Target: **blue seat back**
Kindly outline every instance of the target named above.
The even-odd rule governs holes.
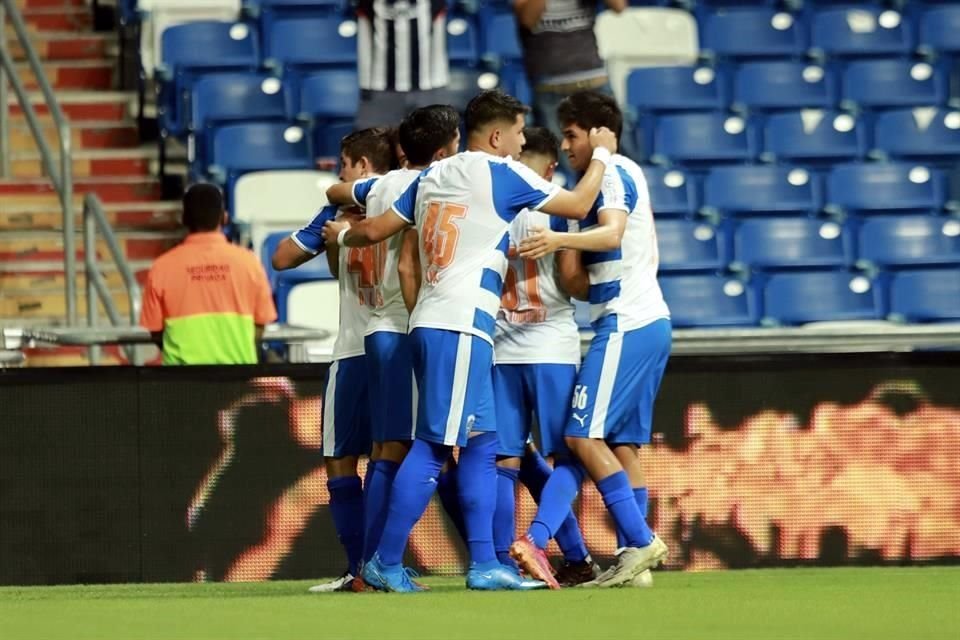
[[[875,282],[863,274],[841,271],[819,271],[815,272],[798,272],[772,274],[764,286],[764,306],[765,322],[783,325],[799,325],[812,322],[880,319],[883,315],[880,291]]]
[[[300,90],[298,115],[322,122],[338,119],[353,120],[359,104],[359,88],[356,70],[348,69],[329,69],[314,72],[303,78],[300,84]]]
[[[638,111],[649,111],[654,112],[721,109],[724,104],[720,78],[716,70],[706,67],[681,66],[640,68],[631,71],[627,79],[627,104]]]
[[[859,256],[861,260],[885,268],[949,264],[960,265],[960,219],[921,215],[917,216],[888,216],[876,217],[866,220],[859,229]]]
[[[734,102],[752,110],[768,110],[830,107],[835,101],[833,76],[821,66],[785,60],[748,63],[741,66],[735,75]]]
[[[357,56],[356,22],[336,16],[321,17],[277,20],[271,27],[267,54],[271,60],[285,67],[303,68],[327,66],[356,66]]]
[[[891,157],[917,159],[950,159],[960,155],[960,113],[950,110],[925,107],[887,112],[878,115],[875,124],[874,146]]]
[[[667,157],[672,161],[684,164],[745,161],[750,160],[754,154],[750,130],[744,118],[715,112],[709,113],[689,113],[669,115],[657,118],[654,142],[654,151],[657,155]]]
[[[750,285],[726,276],[711,274],[704,275],[666,275],[659,278],[660,286],[671,313],[672,325],[679,328],[688,327],[753,326],[760,320],[754,290]]]
[[[726,268],[726,236],[722,229],[706,223],[677,219],[659,219],[655,224],[658,247],[660,273],[679,272],[718,271]]]
[[[791,14],[777,12],[770,8],[736,8],[709,13],[702,23],[703,30],[701,40],[702,48],[711,50],[720,56],[745,59],[798,56],[804,51],[806,38],[800,21]]]
[[[841,225],[835,222],[806,218],[749,219],[741,223],[735,233],[735,261],[753,269],[769,270],[805,268],[843,267],[851,262],[851,252]]]
[[[906,163],[873,163],[863,164],[853,163],[834,167],[827,177],[826,197],[830,206],[851,212],[866,212],[927,211],[941,208],[945,199],[945,185],[943,173],[934,168]]]
[[[890,285],[890,310],[893,315],[910,322],[922,322],[955,321],[960,320],[960,268],[949,269],[906,271],[894,275]]]
[[[813,18],[811,32],[811,45],[832,57],[906,54],[912,46],[911,26],[907,18],[893,11],[859,6],[818,11]]]
[[[862,119],[851,114],[824,110],[805,110],[774,114],[768,117],[764,126],[764,158],[769,160],[822,163],[856,159],[863,156],[866,150],[866,132]]]
[[[517,23],[512,11],[483,10],[481,14],[482,47],[483,55],[488,62],[495,65],[522,61],[523,55],[517,31]]]
[[[715,168],[707,176],[704,183],[704,205],[725,215],[805,214],[816,211],[821,201],[821,186],[816,175],[803,169],[777,166],[733,166]]]
[[[954,5],[945,5],[936,7],[930,7],[925,10],[921,18],[919,30],[919,44],[934,51],[954,54],[960,52],[960,6]]]
[[[205,75],[200,77],[193,87],[192,108],[192,127],[198,130],[210,125],[233,121],[254,120],[285,119],[287,110],[284,84],[277,78],[261,74],[228,73]]]
[[[474,16],[469,14],[455,14],[447,17],[447,53],[449,61],[452,66],[467,66],[472,67],[478,64],[480,53],[480,31]]]
[[[253,26],[245,23],[222,21],[195,21],[172,26],[164,30],[161,39],[163,65],[176,74],[192,70],[214,71],[212,70],[256,69],[259,63],[259,43],[257,31]]]
[[[446,89],[449,99],[450,104],[463,112],[470,100],[474,97],[482,90],[480,86],[482,77],[490,73],[477,70],[458,68],[450,68],[449,81]]]
[[[896,59],[866,60],[851,62],[846,69],[843,76],[843,96],[845,100],[860,106],[871,108],[884,108],[904,106],[941,104],[945,95],[944,83],[936,67],[926,62]]]
[[[652,209],[656,217],[673,216],[686,216],[696,211],[697,201],[697,191],[694,177],[678,169],[667,169],[656,167],[645,166],[642,168],[650,194]]]
[[[283,169],[305,169],[312,168],[312,157],[308,134],[302,128],[284,123],[261,122],[228,125],[216,129],[213,136],[213,153],[212,162],[232,173],[260,170]]]

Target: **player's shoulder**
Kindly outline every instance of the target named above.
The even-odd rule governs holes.
[[[642,169],[636,162],[629,158],[619,154],[614,154],[612,162],[607,166],[607,171],[615,173],[623,181],[628,182],[632,182],[637,189],[646,189],[646,179]]]

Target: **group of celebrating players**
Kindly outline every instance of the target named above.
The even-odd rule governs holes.
[[[672,345],[669,313],[657,283],[657,247],[647,187],[639,166],[616,152],[623,118],[613,98],[587,90],[566,98],[557,109],[563,132],[562,150],[581,179],[572,191],[552,183],[561,144],[550,130],[525,127],[526,106],[497,90],[480,93],[465,111],[466,151],[460,152],[460,116],[452,106],[436,105],[417,109],[398,126],[399,151],[384,128],[356,131],[342,140],[341,182],[327,190],[330,205],[279,246],[273,258],[275,268],[292,268],[324,251],[340,285],[340,326],[324,397],[323,442],[332,517],[350,566],[341,578],[310,590],[425,591],[402,561],[409,535],[436,491],[470,551],[467,588],[484,590],[651,585],[651,570],[666,558],[667,548],[646,523],[647,492],[637,447],[650,441],[653,404]],[[587,552],[571,505],[587,475],[594,481],[616,525],[619,548],[615,563],[602,573]],[[523,481],[539,507],[526,535],[514,541],[516,484]],[[581,364],[580,338],[571,297],[589,302],[594,336]],[[544,552],[551,537],[560,545],[565,561],[555,573]],[[541,452],[529,444],[533,415],[540,428]],[[364,482],[358,477],[358,458],[370,455]],[[396,150],[406,156],[403,168],[389,170]]]

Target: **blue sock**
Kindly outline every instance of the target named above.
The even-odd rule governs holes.
[[[634,488],[633,491],[637,504],[642,516],[646,519],[648,508],[648,495],[647,488],[643,487],[644,488]],[[617,526],[616,530],[617,540],[617,547],[622,548],[626,546],[626,541],[623,533]]]
[[[352,575],[358,575],[363,551],[364,513],[364,500],[361,479],[357,476],[346,476],[329,479],[327,485],[330,496],[330,508],[338,538],[345,550],[348,561],[348,569]]]
[[[635,496],[625,472],[621,471],[600,480],[596,485],[603,498],[605,504],[619,530],[623,533],[625,546],[636,547],[642,547],[648,545],[652,541],[653,535],[640,512]]]
[[[375,463],[373,472],[368,474],[369,478],[367,482],[365,493],[365,520],[366,526],[363,551],[363,562],[369,561],[377,549],[387,516],[394,479],[400,467],[398,463],[387,460],[380,460]]]
[[[567,562],[575,563],[582,562],[588,554],[577,519],[571,509],[554,536]],[[536,503],[539,504],[543,488],[553,471],[539,451],[527,452],[521,463],[520,479],[527,488]]]
[[[519,474],[519,480],[528,490],[535,502],[539,504],[543,489],[553,470],[544,458],[539,451],[528,452],[522,459]]]
[[[470,555],[471,564],[483,567],[497,560],[493,538],[493,524],[497,500],[497,486],[496,454],[499,447],[499,440],[496,433],[483,433],[469,439],[467,447],[461,449],[458,468],[459,493],[467,536],[466,540]]]
[[[570,507],[580,488],[584,477],[584,471],[577,463],[560,463],[553,471],[542,492],[541,499],[537,513],[528,531],[528,535],[539,548],[546,549],[549,539],[554,536],[570,512]]]
[[[406,458],[400,466],[393,483],[388,513],[379,545],[377,551],[383,564],[389,566],[401,564],[410,532],[425,510],[436,488],[436,480],[443,465],[450,454],[451,447],[422,440],[415,440]]]
[[[444,510],[459,534],[461,539],[465,544],[467,538],[462,509],[460,504],[458,472],[456,464],[451,457],[447,470],[441,473],[438,479],[437,489],[441,504]]]
[[[496,555],[501,564],[516,568],[516,564],[509,554],[509,549],[515,535],[515,511],[516,507],[515,492],[519,474],[519,469],[497,466],[497,499],[493,533]]]

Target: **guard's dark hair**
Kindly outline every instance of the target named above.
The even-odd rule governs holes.
[[[352,132],[341,140],[341,152],[354,163],[359,162],[365,156],[372,165],[372,170],[377,173],[386,173],[396,164],[394,151],[390,141],[390,133],[388,128],[382,127],[375,127]]]
[[[498,89],[482,91],[468,103],[465,114],[466,129],[468,133],[474,133],[490,123],[501,121],[509,123],[513,123],[518,115],[524,115],[529,112],[529,108],[514,97],[509,95]]]
[[[557,115],[561,126],[565,128],[571,125],[575,125],[588,131],[596,127],[605,127],[613,131],[619,140],[623,126],[623,118],[622,113],[614,98],[605,94],[594,91],[579,91],[565,98],[559,105],[557,109]]]
[[[183,209],[183,223],[191,233],[196,232],[214,231],[220,226],[223,218],[224,208],[223,196],[220,190],[216,185],[208,183],[197,183],[187,189],[182,199]]]
[[[405,118],[399,127],[399,141],[409,163],[414,166],[423,166],[430,163],[435,152],[451,143],[457,135],[460,122],[459,114],[454,107],[447,105],[429,105],[415,110]]]
[[[528,153],[542,155],[549,157],[555,162],[559,159],[559,155],[560,141],[552,131],[545,127],[528,127],[524,129],[525,144],[522,149],[522,153]]]

